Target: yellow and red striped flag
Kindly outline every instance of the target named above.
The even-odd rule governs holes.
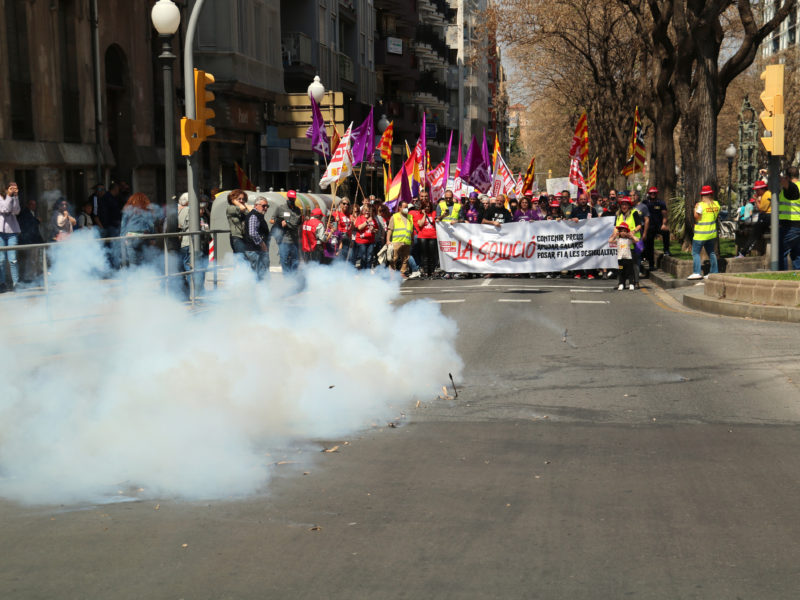
[[[597,185],[597,180],[598,158],[594,162],[593,166],[590,171],[588,181],[587,180],[588,191],[592,191],[596,189]]]
[[[628,159],[621,172],[623,176],[627,177],[639,172],[643,172],[646,155],[646,149],[644,141],[644,129],[640,119],[637,105],[635,110],[633,131],[630,143],[628,149]]]
[[[531,160],[528,168],[525,174],[523,183],[521,191],[523,194],[533,190],[533,186],[535,179],[535,164],[536,158],[534,155]]]
[[[238,162],[234,162],[235,170],[238,183],[239,189],[243,190],[256,191],[256,186],[254,186],[243,169],[239,166]]]
[[[496,133],[495,135],[493,151],[492,160],[492,166],[493,172],[495,166],[498,154],[500,149],[499,138],[499,134]]]
[[[581,163],[587,161],[589,152],[588,141],[588,123],[587,114],[584,110],[577,123],[569,155],[571,159],[578,158]]]
[[[391,121],[384,131],[378,145],[382,159],[386,162],[390,162],[392,152],[393,134],[393,121]]]

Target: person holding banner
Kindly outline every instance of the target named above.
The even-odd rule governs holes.
[[[526,195],[521,199],[519,207],[514,214],[514,222],[527,222],[540,220],[540,216],[538,210],[534,210],[531,206],[530,200]]]
[[[562,220],[561,204],[558,197],[554,196],[550,201],[549,206],[549,212],[545,220]]]
[[[474,224],[478,223],[482,223],[484,211],[484,208],[480,200],[477,192],[472,192],[470,195],[468,204],[466,205],[466,209],[464,215],[465,222]]]
[[[505,223],[509,223],[513,222],[513,217],[509,211],[500,201],[500,200],[496,198],[494,199],[490,199],[490,204],[488,208],[484,213],[482,223],[492,225],[499,227]]]
[[[461,215],[462,207],[461,203],[455,202],[453,193],[451,190],[447,190],[444,195],[444,199],[440,201],[437,210],[438,220],[444,222],[457,222],[462,220]],[[420,198],[422,201],[422,192],[420,192]]]
[[[637,274],[635,266],[640,253],[636,246],[640,241],[643,224],[643,220],[640,214],[632,209],[632,202],[631,198],[627,196],[623,196],[619,201],[619,209],[616,215],[615,226],[619,226],[622,223],[626,223],[628,227],[628,234],[626,238],[631,239],[631,235],[634,240],[631,250],[634,267],[633,270],[633,278],[631,281],[631,289],[635,289],[635,284],[638,284]]]
[[[419,217],[415,222],[415,231],[417,239],[420,245],[421,263],[421,270],[424,277],[432,277],[435,271],[437,263],[438,255],[436,243],[436,209],[427,198],[422,201],[421,210],[417,213]]]

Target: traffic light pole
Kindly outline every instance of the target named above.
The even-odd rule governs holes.
[[[186,113],[187,119],[196,119],[193,48],[193,43],[200,13],[205,0],[196,0],[192,8],[187,28],[184,49],[184,90]],[[186,158],[187,178],[187,186],[189,217],[189,231],[192,236],[191,268],[193,272],[196,265],[196,250],[199,246],[199,231],[200,225],[198,197],[197,193],[198,175],[197,153],[193,152]],[[193,302],[196,295],[194,285],[195,277],[189,277],[190,285],[190,292]]]
[[[779,234],[779,195],[781,190],[780,177],[781,157],[769,154],[768,171],[768,187],[771,193],[771,208],[770,239],[770,271],[778,271],[779,265],[779,249],[780,243]]]

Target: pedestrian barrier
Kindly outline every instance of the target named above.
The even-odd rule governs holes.
[[[210,257],[208,268],[196,268],[196,260],[200,254],[197,249],[200,234],[211,236],[210,247],[217,247],[217,238],[219,234],[228,234],[229,230],[212,230],[200,232],[185,232],[141,234],[100,238],[71,239],[67,242],[53,242],[0,247],[0,252],[14,252],[21,253],[41,251],[42,290],[46,298],[52,293],[53,286],[49,279],[49,270],[52,261],[48,256],[48,251],[65,243],[82,245],[97,244],[120,244],[121,253],[125,262],[125,251],[129,243],[135,241],[162,240],[164,274],[155,276],[153,280],[163,280],[165,293],[169,293],[171,286],[167,283],[173,278],[186,277],[189,283],[189,301],[193,307],[198,297],[198,291],[195,287],[195,273],[202,273],[204,282],[207,273],[211,271],[214,290],[218,287],[219,277],[219,262]],[[172,270],[170,257],[179,259],[178,253],[170,249],[168,243],[170,239],[178,239],[189,235],[190,270]]]

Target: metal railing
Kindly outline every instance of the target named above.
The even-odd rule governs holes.
[[[51,261],[48,257],[48,250],[57,247],[62,247],[65,243],[82,245],[116,243],[153,240],[162,240],[163,246],[164,274],[156,276],[152,279],[168,282],[171,278],[186,277],[189,283],[189,301],[193,307],[199,297],[195,288],[195,274],[203,273],[203,279],[210,270],[212,274],[213,289],[217,289],[219,281],[219,267],[216,259],[208,267],[202,268],[193,267],[187,271],[181,270],[172,272],[170,268],[170,256],[177,254],[168,247],[168,240],[189,236],[189,243],[190,253],[196,257],[198,253],[197,247],[201,235],[210,235],[215,249],[215,254],[218,254],[218,234],[230,234],[229,230],[211,230],[193,233],[185,232],[128,235],[102,238],[82,239],[73,239],[68,241],[28,244],[22,244],[14,246],[0,246],[0,252],[28,252],[41,250],[42,286],[46,299],[51,293],[51,283],[49,282],[48,271]],[[164,288],[167,295],[172,290],[165,282]],[[5,260],[0,268],[6,269]],[[119,269],[129,266],[120,264]],[[21,262],[17,259],[18,269]]]

